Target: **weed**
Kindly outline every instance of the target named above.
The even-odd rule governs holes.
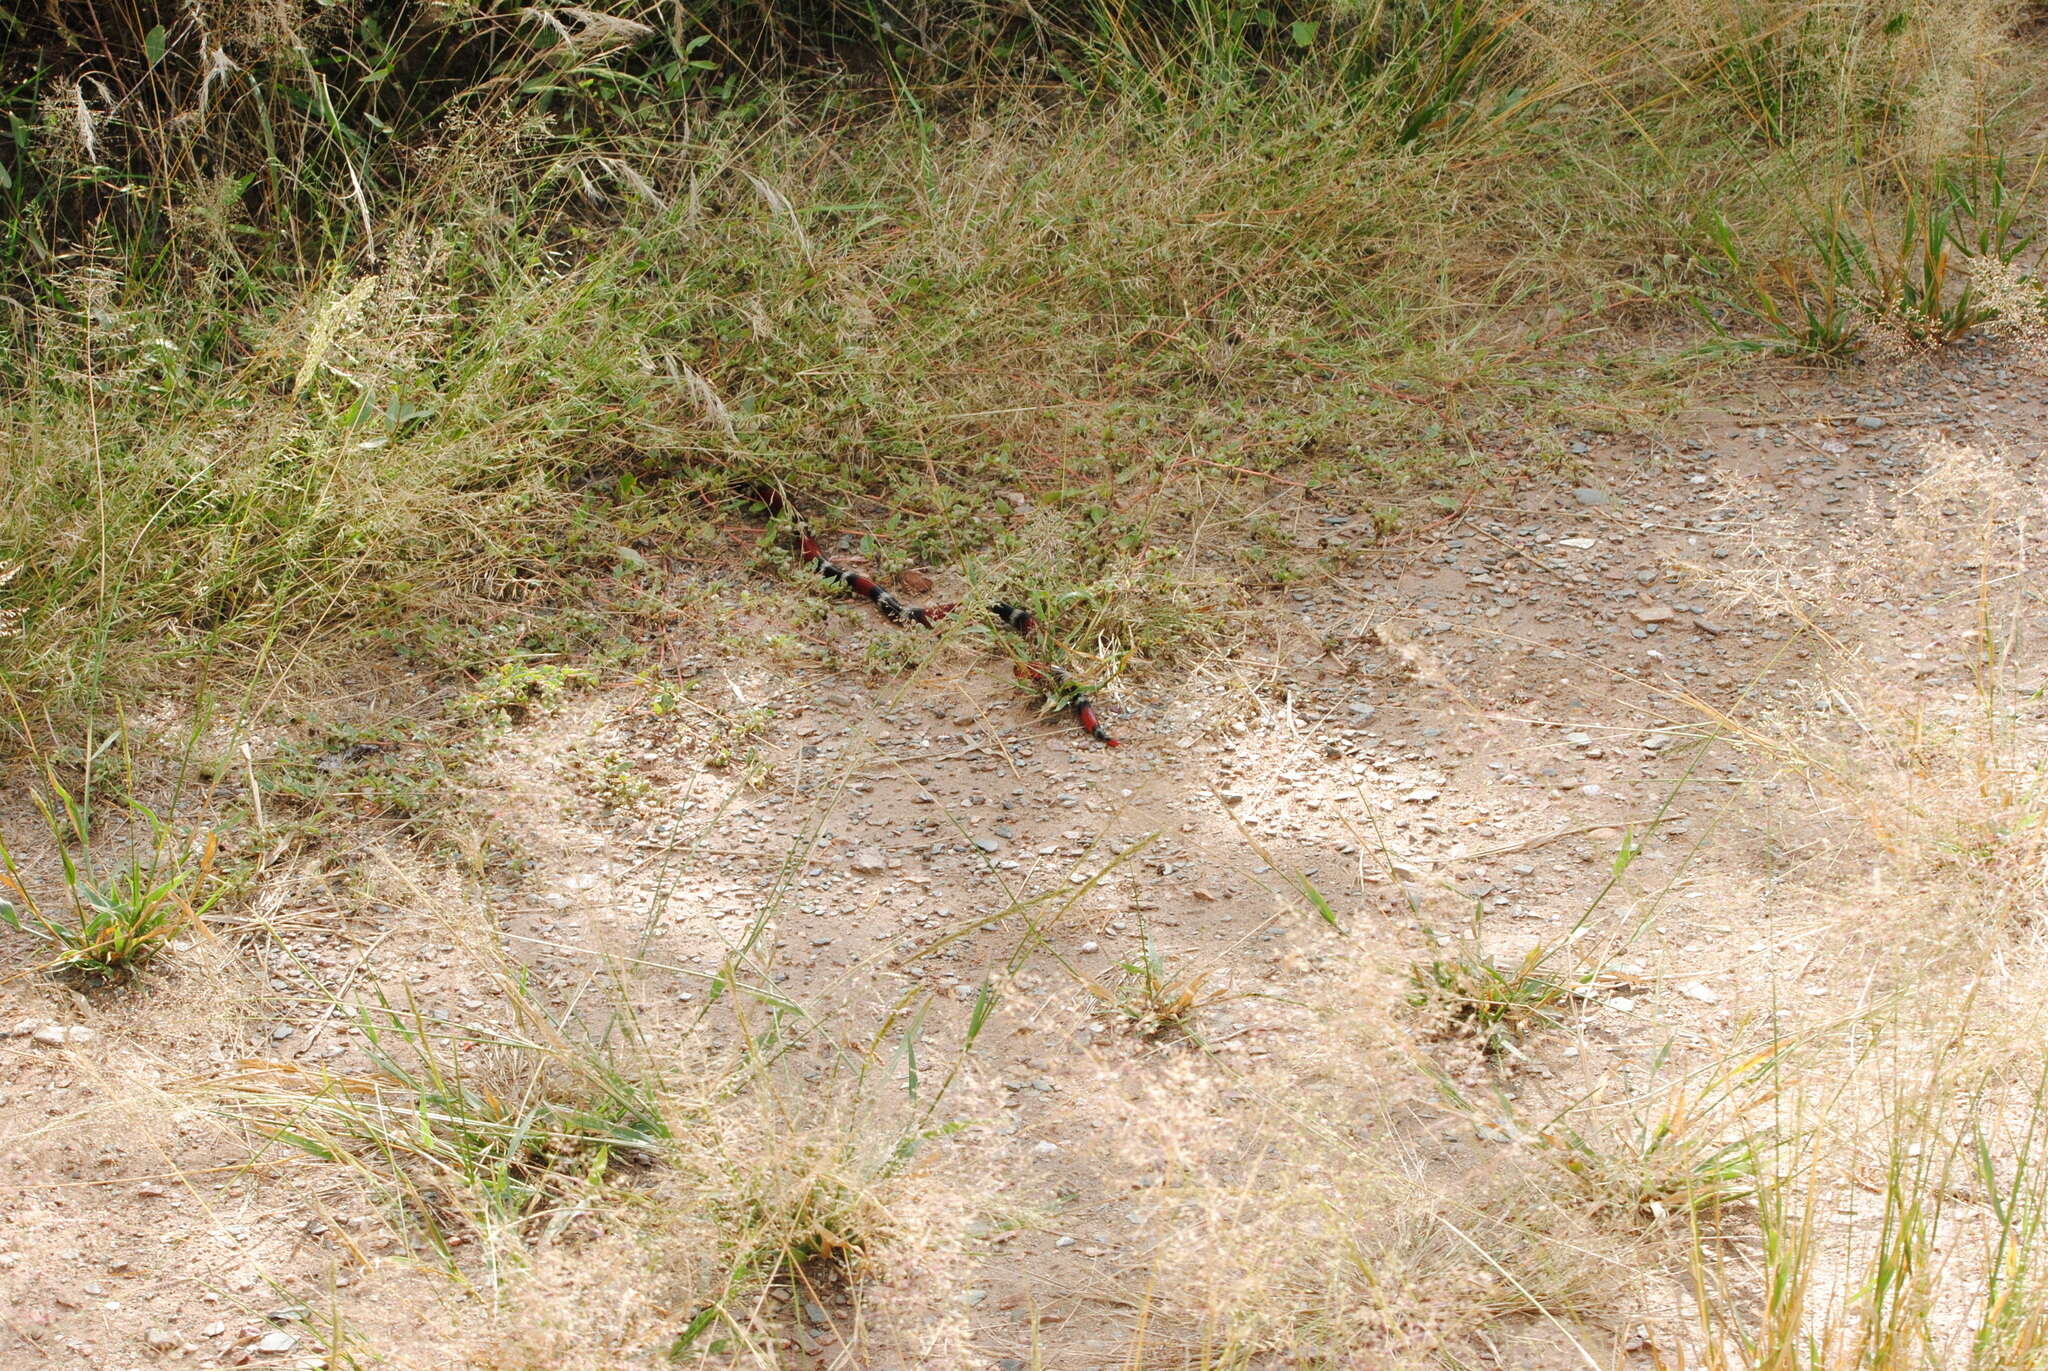
[[[450,710],[456,717],[471,721],[499,719],[519,720],[534,710],[552,712],[572,689],[588,685],[593,679],[592,673],[584,668],[556,663],[538,664],[516,660],[500,664],[467,693],[452,703]]]
[[[1903,180],[1889,196],[1865,186],[1854,201],[1845,196],[1828,202],[1801,222],[1807,250],[1797,257],[1783,256],[1760,269],[1748,262],[1725,218],[1708,216],[1706,233],[1732,274],[1739,293],[1723,299],[1767,326],[1778,347],[1825,357],[1848,356],[1874,339],[1895,354],[1953,342],[1995,317],[1997,310],[1984,300],[1972,276],[2005,270],[2028,249],[2036,235],[2021,229],[2023,210],[2036,191],[2038,164],[2017,183],[2004,157],[1983,162],[1940,166],[1922,184]]]
[[[777,1156],[773,1167],[739,1170],[733,1194],[723,1200],[722,1225],[745,1239],[735,1268],[747,1281],[768,1281],[802,1271],[811,1279],[856,1275],[887,1228],[886,1214],[875,1204],[874,1179],[853,1145],[829,1132],[800,1140],[791,1152]]]
[[[233,1080],[227,1111],[267,1137],[325,1161],[346,1161],[369,1174],[399,1197],[444,1258],[464,1239],[463,1226],[536,1238],[560,1230],[583,1194],[620,1166],[645,1166],[664,1156],[670,1134],[660,1108],[649,1089],[621,1071],[603,1050],[567,1036],[516,988],[506,987],[530,1034],[470,1028],[383,999],[358,1011],[357,1026],[373,1066],[368,1074],[347,1076],[283,1066],[253,1072]]]
[[[385,822],[412,838],[439,847],[461,832],[463,819],[470,814],[464,784],[472,741],[443,721],[419,723],[397,722],[371,730],[346,727],[322,733],[313,742],[283,742],[268,764],[258,769],[256,780],[267,809],[266,818],[272,828],[313,844],[325,843],[335,831],[357,821]]]
[[[1197,1017],[1204,1008],[1242,996],[1210,985],[1215,969],[1178,973],[1169,968],[1147,923],[1142,929],[1140,954],[1115,964],[1107,984],[1084,972],[1076,972],[1088,993],[1102,1006],[1127,1022],[1140,1037],[1154,1038],[1170,1034],[1198,1043]]]
[[[1786,1140],[1770,1136],[1777,1122],[1770,1118],[1783,1046],[1775,1045],[1737,1061],[1716,1066],[1701,1079],[1658,1092],[1652,1109],[1633,1102],[1622,1105],[1623,1122],[1593,1134],[1574,1126],[1572,1117],[1595,1110],[1594,1102],[1583,1102],[1535,1132],[1535,1142],[1549,1157],[1584,1186],[1595,1203],[1661,1220],[1678,1213],[1696,1222],[1721,1222],[1735,1206],[1758,1198],[1772,1157]],[[1661,1067],[1665,1054],[1661,1052],[1651,1065]]]
[[[582,773],[585,787],[593,799],[607,810],[631,812],[646,802],[654,793],[653,783],[637,771],[633,763],[615,750],[606,750],[594,758],[576,758],[576,769]]]
[[[197,926],[227,888],[214,868],[218,842],[212,833],[197,841],[182,836],[148,807],[131,800],[127,807],[129,823],[147,834],[148,841],[123,859],[101,856],[91,816],[51,774],[33,800],[60,858],[63,909],[51,909],[52,900],[33,895],[15,855],[0,838],[0,921],[35,938],[50,950],[50,969],[98,981],[123,980],[163,950],[173,939]]]
[[[1518,963],[1505,969],[1474,943],[1472,948],[1455,956],[1437,958],[1410,967],[1410,1006],[1440,1014],[1455,1033],[1472,1035],[1489,1055],[1513,1052],[1516,1040],[1533,1030],[1560,1024],[1585,983],[1581,976],[1562,976],[1548,966],[1555,950],[1533,945]]]
[[[757,706],[742,711],[721,721],[712,734],[705,753],[705,765],[721,769],[738,766],[757,782],[766,765],[757,744],[777,716],[773,706]]]

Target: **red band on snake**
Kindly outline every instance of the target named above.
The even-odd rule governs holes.
[[[772,514],[790,522],[800,554],[815,573],[872,601],[891,623],[912,623],[931,628],[958,606],[954,603],[922,607],[908,605],[867,575],[832,563],[824,554],[818,539],[800,512],[774,486],[758,485],[750,487]],[[1112,748],[1120,744],[1099,721],[1092,697],[1059,668],[1048,663],[1030,662],[1018,666],[1018,676],[1051,696],[1064,699],[1077,724],[1091,737]],[[999,602],[988,605],[988,613],[1005,627],[1020,635],[1034,635],[1041,627],[1035,616],[1022,606]]]

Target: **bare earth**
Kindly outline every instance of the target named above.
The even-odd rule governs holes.
[[[877,1137],[918,1119],[966,1126],[931,1143],[930,1212],[958,1219],[943,1302],[959,1323],[923,1347],[835,1288],[799,1293],[756,1365],[1097,1368],[1198,1365],[1208,1317],[1372,1215],[1358,1365],[1422,1364],[1450,1345],[1472,1366],[1653,1366],[1694,1336],[1676,1198],[1575,1173],[1568,1133],[1618,1146],[1674,1083],[1733,1127],[1753,1101],[1727,1062],[1854,1015],[1889,993],[1905,959],[1948,955],[1947,943],[1865,920],[1853,805],[1806,782],[1771,739],[1825,737],[1854,705],[1836,686],[1844,669],[1903,711],[1944,718],[1972,693],[1987,561],[1969,508],[1930,506],[1906,549],[1895,524],[1940,438],[1994,453],[2039,500],[2045,388],[1991,349],[1966,348],[1898,372],[1764,392],[1669,439],[1590,439],[1579,469],[1484,492],[1454,520],[1378,543],[1369,516],[1275,484],[1271,506],[1303,547],[1350,550],[1342,571],[1275,597],[1256,637],[1230,659],[1123,680],[1104,699],[1116,751],[1031,708],[999,663],[951,643],[906,677],[878,682],[807,665],[808,638],[849,648],[887,629],[865,604],[842,603],[791,650],[740,659],[683,636],[666,647],[664,707],[652,682],[607,685],[505,732],[468,798],[520,869],[430,859],[396,834],[277,866],[243,909],[126,988],[89,994],[18,974],[0,1016],[0,1366],[656,1365],[696,1310],[667,1306],[660,1263],[599,1215],[563,1229],[534,1274],[464,1291],[409,1261],[361,1174],[250,1138],[209,1108],[210,1089],[246,1073],[365,1069],[360,1037],[333,1005],[382,987],[469,1023],[508,1013],[493,967],[530,966],[536,999],[592,1024],[630,1018],[639,1054],[680,1074],[733,1039],[712,979],[726,965],[801,1008],[783,1096],[828,1114],[873,1097]],[[1469,952],[1510,971],[1536,948],[1589,975],[1579,994],[1501,1053],[1419,996],[1409,968]],[[1186,1031],[1153,1023],[1122,965],[1144,962],[1148,939],[1167,987],[1203,977]],[[2014,685],[2039,688],[2048,605],[2032,592],[2001,631]],[[1749,1227],[1725,1217],[1731,1283],[1754,1279]],[[988,1018],[943,1103],[917,1113],[955,1066],[977,1002]],[[1873,1197],[1846,1178],[1830,1224],[1866,1222]],[[25,809],[3,800],[9,843],[39,853]],[[775,600],[739,612],[744,631],[778,632]],[[752,996],[753,1025],[774,1020],[773,996]]]

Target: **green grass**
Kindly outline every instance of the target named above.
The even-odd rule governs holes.
[[[1402,486],[1468,482],[1551,429],[1649,424],[1703,373],[1687,349],[1728,334],[1826,351],[1848,345],[1858,309],[1927,312],[1946,337],[1977,318],[1950,283],[1969,252],[2009,255],[2033,198],[2031,165],[2007,150],[2037,57],[2028,43],[1999,47],[1986,10],[1717,0],[1672,23],[1653,5],[1557,27],[1519,5],[1389,2],[1266,20],[1192,6],[1165,25],[1079,8],[853,80],[747,70],[730,21],[709,46],[667,28],[580,57],[573,83],[548,32],[491,39],[500,77],[466,85],[428,60],[482,33],[357,35],[365,66],[331,73],[333,111],[289,114],[310,77],[273,53],[212,116],[247,184],[192,172],[186,124],[110,124],[96,162],[37,113],[7,163],[22,283],[1,512],[0,667],[21,702],[88,714],[148,686],[202,679],[230,703],[369,651],[394,652],[456,686],[531,656],[601,654],[666,612],[679,587],[655,553],[723,564],[757,587],[779,573],[735,558],[754,524],[730,483],[772,475],[801,492],[822,524],[859,531],[880,567],[954,566],[1003,593],[1048,596],[1068,640],[1137,669],[1227,641],[1246,585],[1313,572],[1253,526],[1273,474],[1398,504]],[[164,54],[165,100],[197,100],[200,69],[182,34],[138,31],[126,51]],[[302,158],[296,188],[266,169],[281,120]],[[69,89],[56,46],[15,104]],[[404,89],[357,85],[395,52],[415,65]],[[995,491],[1026,491],[1031,512],[1014,517]]]
[[[217,838],[211,833],[197,835],[180,831],[137,800],[96,813],[89,786],[76,796],[49,769],[30,797],[55,850],[55,869],[36,861],[28,871],[0,835],[0,923],[30,936],[45,952],[44,970],[94,983],[124,980],[157,955],[175,938],[194,929],[228,889],[216,868]],[[105,839],[98,829],[125,824],[128,831]]]

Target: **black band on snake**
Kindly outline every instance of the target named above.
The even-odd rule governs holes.
[[[747,487],[776,516],[785,520],[792,529],[800,555],[815,573],[872,601],[890,622],[932,627],[959,606],[953,603],[923,607],[909,606],[866,574],[839,566],[825,557],[819,540],[808,521],[777,488],[763,483]],[[1026,662],[1017,667],[1018,677],[1057,698],[1065,699],[1079,727],[1109,748],[1120,745],[1099,722],[1092,698],[1058,667],[1042,662]],[[988,613],[1005,627],[1021,635],[1033,635],[1041,625],[1026,607],[1000,602],[988,605]]]

